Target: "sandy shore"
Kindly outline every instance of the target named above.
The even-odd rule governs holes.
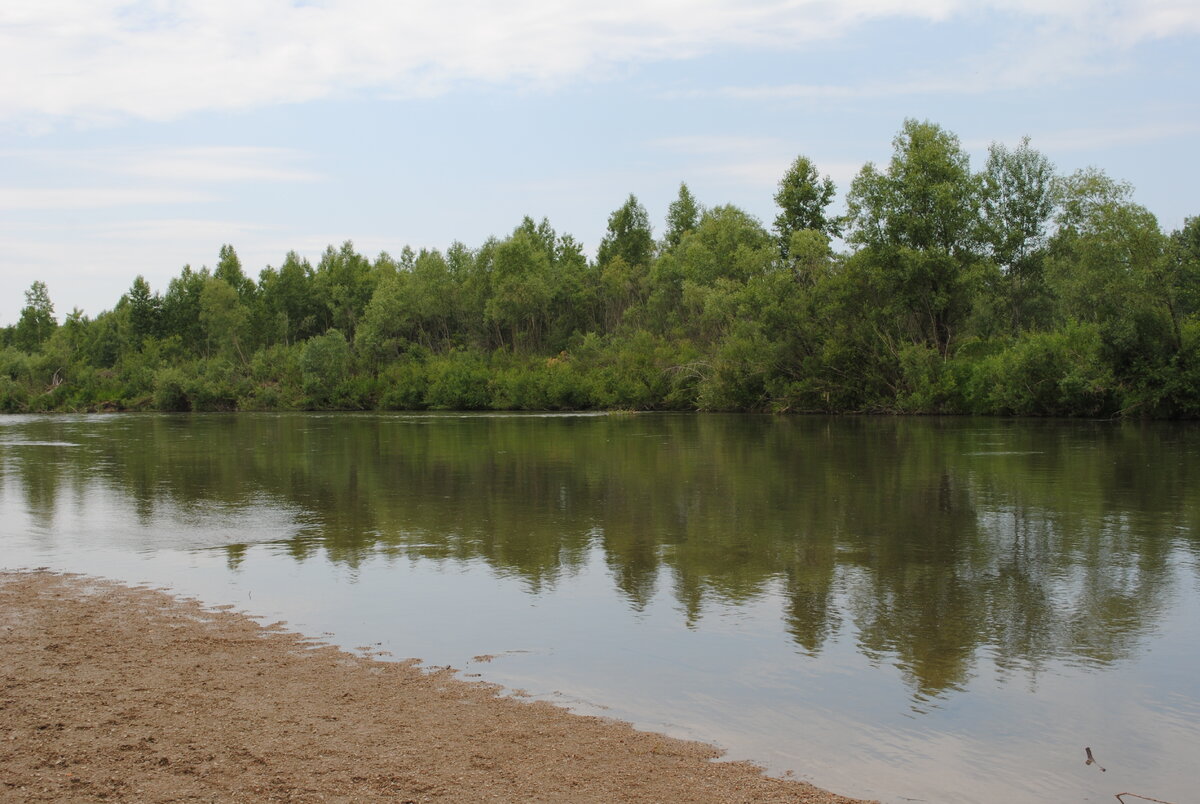
[[[0,801],[453,801],[852,802],[800,782],[766,778],[750,764],[710,761],[720,753],[710,746],[635,730],[627,724],[573,714],[551,705],[498,696],[495,687],[459,680],[451,670],[428,672],[407,663],[373,660],[334,649],[230,611],[212,611],[154,590],[44,572],[0,573]]]

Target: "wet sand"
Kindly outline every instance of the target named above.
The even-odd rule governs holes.
[[[433,670],[351,654],[228,610],[217,611],[150,589],[49,572],[0,573],[0,801],[298,801],[703,802],[854,802],[798,781],[767,778],[751,764],[711,761],[721,753],[711,746],[639,731],[624,723],[570,713],[560,707],[503,696],[495,686],[459,679],[451,669]]]

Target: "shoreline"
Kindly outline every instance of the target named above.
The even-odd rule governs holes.
[[[84,576],[36,571],[0,571],[0,797],[29,801],[159,801],[185,799],[208,801],[357,801],[386,798],[399,801],[523,801],[792,802],[851,804],[857,802],[796,780],[767,777],[753,763],[714,761],[722,753],[712,746],[637,730],[625,722],[572,713],[562,707],[505,696],[497,685],[465,680],[449,668],[421,669],[416,661],[386,661],[349,653],[223,607],[212,609],[161,591]]]

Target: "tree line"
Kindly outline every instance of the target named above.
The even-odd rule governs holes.
[[[1126,185],[1093,168],[1063,175],[1025,139],[1015,147],[993,144],[981,169],[973,170],[958,137],[932,122],[907,120],[895,138],[888,165],[866,164],[851,183],[841,215],[830,210],[838,188],[806,157],[798,156],[781,179],[774,199],[779,211],[770,227],[734,205],[704,206],[682,183],[656,239],[647,211],[632,194],[611,216],[594,260],[574,237],[527,217],[508,235],[479,245],[366,257],[349,242],[326,250],[315,266],[293,252],[252,279],[232,246],[221,246],[214,269],[185,267],[160,293],[139,276],[112,309],[90,318],[77,309],[58,322],[45,284],[33,282],[18,322],[0,331],[0,408],[6,411],[364,409],[667,409],[1196,418],[1200,413],[1200,217],[1167,234]]]

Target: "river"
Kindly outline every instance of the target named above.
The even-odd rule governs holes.
[[[717,743],[730,753],[843,793],[901,801],[981,802],[1109,801],[1124,790],[1180,804],[1196,799],[1200,715],[1200,427],[1191,424],[1036,421],[954,418],[777,417],[725,415],[297,414],[30,416],[0,417],[0,567],[43,566],[163,587],[214,605],[227,604],[342,646],[416,657],[586,712],[628,719],[641,727]],[[1084,763],[1087,746],[1106,771]]]

